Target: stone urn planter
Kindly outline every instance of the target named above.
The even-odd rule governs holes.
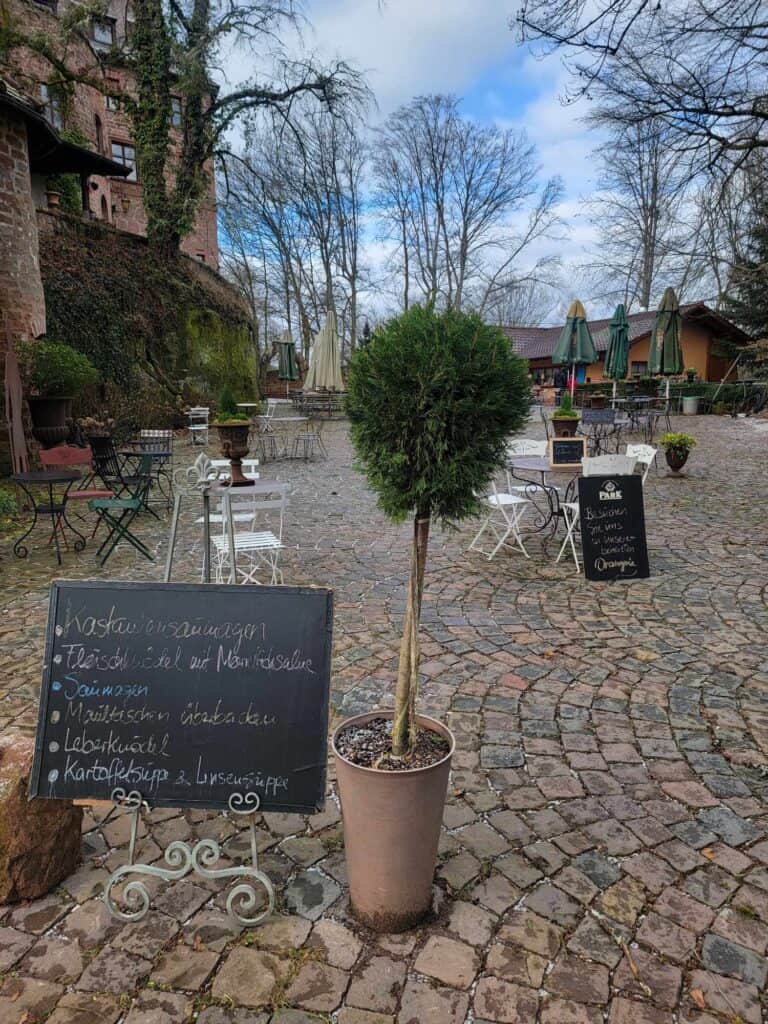
[[[248,455],[249,447],[248,443],[250,424],[247,420],[230,420],[228,421],[218,421],[213,424],[218,431],[220,446],[223,457],[229,459],[231,468],[230,479],[230,486],[234,487],[250,485],[250,481],[242,473],[242,459]]]
[[[580,417],[561,417],[553,416],[552,421],[555,437],[575,437],[580,420]]]
[[[433,877],[455,739],[447,727],[434,719],[417,715],[418,728],[436,732],[448,742],[448,752],[441,759],[425,767],[401,771],[384,770],[359,766],[343,756],[337,746],[339,735],[348,729],[382,718],[392,719],[392,712],[378,711],[346,719],[335,732],[332,741],[344,827],[344,841],[352,910],[358,920],[379,933],[402,932],[416,925],[431,908]]]
[[[668,432],[661,437],[659,443],[664,450],[667,463],[673,474],[677,474],[686,463],[691,450],[696,444],[696,438],[686,433],[681,433]]]
[[[71,427],[71,415],[72,397],[31,396],[27,399],[29,407],[32,426],[32,434],[44,449],[51,448],[65,441],[69,435]]]
[[[668,465],[674,472],[678,472],[683,468],[687,461],[690,451],[689,449],[678,449],[668,448],[665,452],[665,457]]]

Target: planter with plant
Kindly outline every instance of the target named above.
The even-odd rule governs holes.
[[[217,417],[213,424],[218,433],[222,455],[229,460],[231,469],[230,477],[231,487],[247,486],[250,482],[242,473],[242,459],[248,455],[250,422],[246,413],[237,407],[233,393],[227,385],[222,390],[219,399]]]
[[[686,464],[691,449],[696,445],[696,439],[687,433],[666,433],[660,439],[660,445],[664,448],[666,460],[669,467],[676,473]]]
[[[417,713],[420,654],[419,632],[429,531],[433,522],[450,526],[482,511],[478,497],[505,463],[506,438],[524,424],[531,400],[525,364],[515,356],[506,337],[476,316],[414,307],[376,331],[368,345],[354,354],[349,367],[346,407],[358,466],[366,475],[384,513],[395,522],[412,522],[409,579],[393,711],[374,711],[342,722],[333,738],[352,910],[358,919],[378,931],[402,931],[416,924],[431,908],[433,876],[454,742],[451,732],[438,721]]]
[[[73,396],[98,383],[100,374],[86,356],[67,345],[50,341],[33,341],[18,344],[19,362],[26,382],[28,402],[32,424],[32,434],[44,448],[53,447],[66,439],[71,429],[71,406]]]
[[[575,436],[580,420],[580,414],[574,409],[572,397],[569,391],[564,391],[562,395],[560,404],[554,411],[552,415],[552,421],[555,434],[556,437],[571,437]]]
[[[687,368],[685,372],[687,380],[690,383],[694,382],[697,376],[697,370],[694,368]]]

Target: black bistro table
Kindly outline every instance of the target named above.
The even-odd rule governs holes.
[[[535,511],[534,530],[543,533],[549,531],[550,538],[556,533],[557,527],[563,516],[562,506],[567,502],[576,501],[576,481],[582,473],[582,466],[552,466],[548,458],[536,456],[521,456],[510,459],[508,466],[511,477],[524,486],[523,494],[531,503]],[[555,476],[557,483],[552,482],[549,476]]]
[[[49,543],[54,543],[58,565],[62,565],[59,536],[66,542],[65,526],[78,538],[73,542],[75,551],[82,551],[86,544],[86,539],[68,520],[66,514],[67,497],[72,484],[81,478],[81,474],[78,470],[52,469],[14,474],[11,478],[21,489],[27,497],[32,515],[32,522],[28,529],[14,542],[13,551],[16,556],[22,558],[27,557],[29,552],[24,542],[34,530],[40,517],[50,516],[52,530]],[[58,486],[62,489],[56,497],[55,490]]]

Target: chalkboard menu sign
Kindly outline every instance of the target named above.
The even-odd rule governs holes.
[[[586,454],[586,438],[582,437],[576,438],[570,437],[568,438],[551,438],[549,444],[550,448],[549,455],[550,465],[563,467],[580,466],[582,460]]]
[[[582,477],[578,480],[580,521],[585,577],[590,580],[610,580],[649,577],[649,567],[644,516],[642,481],[640,476],[627,476],[601,477]]]
[[[602,409],[583,409],[581,413],[582,424],[613,424],[616,416],[615,410],[610,408],[604,408]]]
[[[109,799],[113,789],[138,790],[152,806],[224,808],[232,792],[256,792],[264,810],[312,813],[324,804],[332,627],[332,592],[323,588],[55,581],[52,585],[39,720],[30,795],[51,798]]]

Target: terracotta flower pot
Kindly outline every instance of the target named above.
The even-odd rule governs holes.
[[[576,432],[581,418],[565,418],[553,417],[552,421],[555,437],[572,437],[576,436]]]
[[[71,407],[72,397],[56,397],[38,396],[28,398],[32,428],[32,434],[44,449],[53,447],[66,440],[70,432]]]
[[[668,466],[676,473],[686,464],[689,454],[689,449],[684,449],[666,448],[665,455]]]
[[[230,461],[230,479],[232,487],[247,486],[251,482],[242,473],[242,459],[247,456],[249,448],[248,440],[250,425],[248,421],[231,421],[214,424],[218,432],[222,455]]]
[[[445,758],[428,767],[395,772],[357,766],[342,756],[337,749],[337,739],[341,731],[353,725],[361,725],[375,718],[393,718],[393,712],[377,711],[345,720],[334,733],[333,746],[344,827],[344,840],[352,909],[357,919],[379,933],[400,932],[415,926],[429,911],[432,901],[432,888],[440,831],[455,740],[449,729],[435,719],[419,716],[417,720],[420,728],[433,730],[446,738],[450,746]]]

